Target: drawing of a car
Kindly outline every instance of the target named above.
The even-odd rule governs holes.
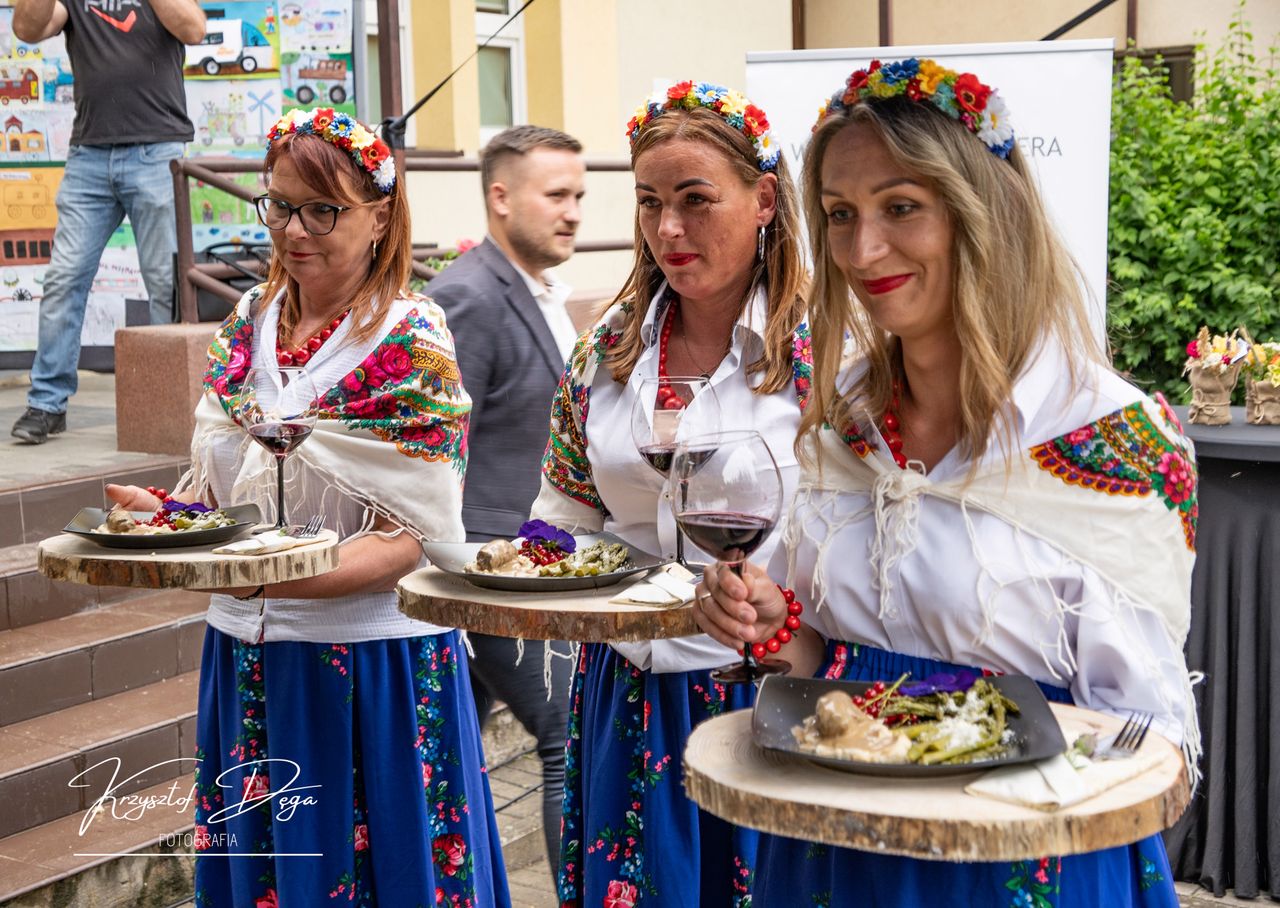
[[[271,68],[275,66],[274,50],[267,39],[258,28],[251,24],[238,19],[209,18],[206,22],[206,33],[200,44],[190,45],[186,48],[185,67],[197,67],[207,76],[218,76],[224,66],[238,66],[244,73],[251,73],[262,67]]]
[[[0,67],[0,104],[8,105],[11,101],[16,100],[24,104],[39,100],[39,78],[33,69],[25,67]]]
[[[312,103],[319,94],[327,94],[329,101],[335,104],[342,104],[348,97],[345,82],[347,74],[347,65],[345,60],[337,59],[319,59],[297,70],[298,79],[313,82],[315,86],[300,82],[295,89],[295,96],[299,104],[307,105]]]

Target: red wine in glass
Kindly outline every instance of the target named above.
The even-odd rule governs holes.
[[[702,511],[692,510],[679,513],[676,519],[685,535],[701,549],[720,561],[732,564],[740,563],[750,557],[774,529],[775,521],[769,518],[751,514],[729,511]]]
[[[313,429],[311,425],[296,423],[265,423],[250,426],[248,434],[278,459],[284,459],[310,435]]]
[[[665,477],[669,475],[675,448],[674,442],[670,444],[656,444],[640,446],[637,451],[651,467]]]
[[[692,437],[677,443],[670,473],[672,484],[677,488],[679,504],[675,516],[678,528],[700,548],[741,576],[743,563],[766,541],[780,519],[783,490],[780,472],[765,439],[754,431],[730,431]],[[750,644],[743,648],[743,662],[715,670],[711,676],[720,683],[750,683],[764,675],[789,671],[792,666],[781,659],[756,659]]]

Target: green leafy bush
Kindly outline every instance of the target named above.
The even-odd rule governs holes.
[[[1181,375],[1186,345],[1202,324],[1219,333],[1244,324],[1257,340],[1280,339],[1280,86],[1275,68],[1276,47],[1262,63],[1255,56],[1242,0],[1223,44],[1212,55],[1198,48],[1195,95],[1191,104],[1173,101],[1161,66],[1147,68],[1136,56],[1125,59],[1114,86],[1110,184],[1108,322],[1116,366],[1144,386],[1181,399],[1189,393]]]

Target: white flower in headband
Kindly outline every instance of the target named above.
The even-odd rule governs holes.
[[[668,110],[704,108],[717,113],[732,127],[742,133],[753,145],[761,171],[770,171],[776,168],[780,155],[780,148],[772,137],[769,124],[764,111],[752,104],[740,93],[712,83],[683,81],[653,95],[628,123],[627,132],[630,141],[633,145],[641,132],[648,124]]]
[[[308,111],[295,109],[282,116],[267,134],[267,146],[286,134],[316,135],[349,154],[360,169],[370,174],[375,185],[383,194],[390,193],[396,182],[395,166],[389,146],[356,120],[344,113],[336,112],[331,108],[318,108]]]

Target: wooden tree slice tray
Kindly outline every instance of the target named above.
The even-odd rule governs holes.
[[[214,546],[159,549],[155,551],[106,548],[71,534],[64,534],[42,541],[38,548],[38,570],[47,578],[79,584],[154,589],[220,589],[292,581],[326,573],[338,567],[338,536],[333,530],[322,530],[315,542],[267,555],[224,555],[211,553]]]
[[[490,635],[514,638],[592,642],[619,642],[671,638],[697,634],[691,603],[668,608],[608,602],[626,587],[619,585],[596,589],[555,592],[528,593],[483,589],[431,566],[403,577],[398,586],[400,609],[410,617],[443,626],[456,627]]]
[[[981,774],[977,773],[924,780],[857,775],[819,766],[807,760],[758,747],[752,740],[750,709],[710,719],[694,729],[684,755],[684,786],[690,798],[708,811],[732,823],[767,832],[857,850],[952,862],[1013,861],[1083,853],[1135,842],[1171,827],[1189,803],[1190,787],[1182,755],[1176,747],[1157,734],[1150,734],[1143,746],[1162,749],[1161,760],[1149,770],[1090,799],[1051,813],[964,793],[964,787]],[[1055,703],[1051,706],[1059,717],[1083,718],[1105,728],[1118,730],[1123,720]]]

